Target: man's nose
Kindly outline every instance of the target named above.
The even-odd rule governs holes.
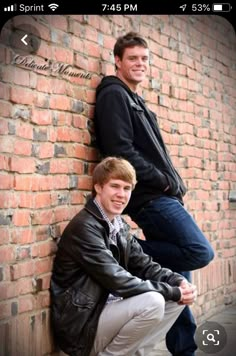
[[[125,197],[125,190],[122,188],[120,188],[117,193],[118,195],[123,197],[124,195]]]
[[[138,65],[145,65],[146,63],[144,59],[142,58],[137,58],[136,63]]]

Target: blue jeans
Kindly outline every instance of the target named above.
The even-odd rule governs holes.
[[[138,240],[144,251],[149,255],[163,267],[169,268],[174,271],[180,273],[190,280],[190,271],[204,267],[214,258],[214,252],[208,241],[191,216],[177,199],[166,196],[162,196],[151,201],[145,206],[135,215],[131,214],[131,217],[143,231],[146,241]],[[194,319],[188,306],[187,305],[166,336],[166,342],[168,350],[175,356],[193,356],[197,346],[194,340],[194,335],[196,327]]]

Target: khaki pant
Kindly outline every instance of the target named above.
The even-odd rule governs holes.
[[[156,292],[149,292],[108,304],[106,304],[100,316],[96,335],[93,349],[89,356],[148,356],[156,344],[163,339],[168,331],[184,308],[184,306],[181,306],[174,302],[166,302],[161,294]]]

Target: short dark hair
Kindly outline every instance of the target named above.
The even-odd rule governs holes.
[[[136,173],[134,167],[126,160],[122,158],[114,157],[107,157],[101,161],[95,168],[93,172],[93,191],[92,193],[94,197],[96,194],[94,187],[97,183],[102,186],[107,183],[111,179],[119,179],[131,184],[133,190],[136,184]]]
[[[114,50],[113,51],[114,56],[118,56],[121,60],[123,56],[123,54],[125,49],[131,47],[138,46],[146,48],[148,48],[148,45],[145,39],[142,38],[138,33],[134,32],[130,32],[125,35],[118,38],[114,46]]]

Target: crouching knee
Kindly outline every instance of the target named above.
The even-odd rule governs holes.
[[[153,315],[153,319],[154,318],[157,320],[155,321],[160,321],[163,319],[165,311],[165,300],[163,296],[160,293],[156,292],[148,292],[143,294],[145,300],[146,308],[148,308]]]
[[[188,253],[186,255],[186,269],[184,270],[194,270],[202,268],[206,266],[213,260],[214,256],[214,252],[210,244],[208,242],[204,244],[201,244],[191,245],[191,248],[188,249]]]
[[[209,245],[207,246],[205,246],[204,249],[202,249],[201,253],[197,255],[198,268],[200,268],[204,267],[210,263],[214,258],[214,252],[211,246]]]

